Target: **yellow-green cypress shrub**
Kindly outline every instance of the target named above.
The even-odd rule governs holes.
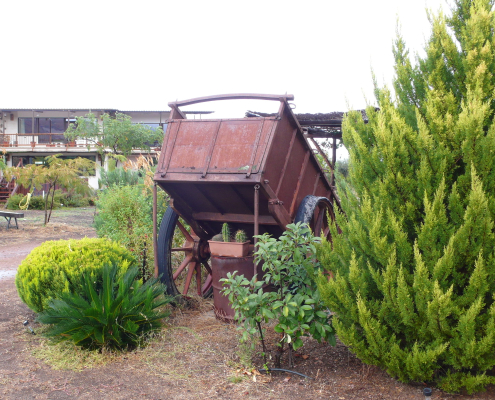
[[[432,34],[426,46],[426,55],[414,64],[399,36],[395,48],[395,98],[387,89],[377,89],[379,109],[367,108],[369,122],[365,124],[360,113],[349,113],[343,124],[343,140],[350,154],[349,178],[341,184],[340,195],[345,213],[336,216],[341,235],[334,229],[333,242],[323,244],[317,258],[335,276],[332,280],[321,274],[318,283],[319,290],[328,307],[336,313],[333,323],[339,338],[364,362],[379,366],[401,381],[434,382],[444,390],[475,392],[495,382],[495,32],[494,0],[453,0],[452,17],[432,16]]]
[[[120,273],[124,273],[130,266],[136,265],[135,259],[131,252],[122,247],[118,243],[105,239],[84,238],[80,240],[70,240],[48,241],[33,250],[22,262],[18,269],[15,282],[21,300],[31,309],[36,312],[42,312],[51,299],[58,298],[61,293],[68,292],[79,292],[80,278],[83,272],[89,272],[92,280],[98,288],[102,280],[102,267],[107,264],[117,264],[120,268]]]

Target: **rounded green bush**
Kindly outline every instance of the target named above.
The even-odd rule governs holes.
[[[118,244],[107,239],[84,238],[80,240],[70,240],[48,241],[33,250],[22,262],[18,269],[15,282],[21,300],[31,309],[36,312],[42,312],[51,300],[66,292],[77,293],[81,291],[80,280],[82,273],[88,271],[97,288],[102,283],[102,267],[107,264],[118,264],[120,268],[119,273],[125,273],[129,267],[137,265],[135,259],[131,252],[122,247]]]

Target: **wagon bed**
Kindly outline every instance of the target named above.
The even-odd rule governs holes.
[[[206,97],[168,104],[172,110],[154,180],[171,198],[169,215],[165,216],[160,229],[158,248],[158,260],[159,272],[173,277],[165,281],[170,286],[181,272],[188,273],[189,284],[195,276],[198,294],[206,294],[211,267],[208,262],[209,251],[207,241],[220,232],[223,223],[228,222],[235,229],[243,229],[249,237],[267,232],[276,237],[281,235],[287,225],[298,220],[303,220],[311,225],[316,234],[329,234],[327,212],[333,217],[333,206],[338,200],[304,135],[303,131],[292,111],[288,102],[293,99],[293,95],[258,95],[239,94]],[[179,107],[214,100],[246,99],[273,100],[281,102],[276,116],[227,119],[187,120]],[[174,233],[177,227],[185,237],[185,243],[180,247],[172,247]],[[184,258],[178,268],[172,269],[171,255],[175,252],[184,252]]]

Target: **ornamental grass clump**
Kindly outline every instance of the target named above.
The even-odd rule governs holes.
[[[68,340],[79,346],[90,349],[103,348],[126,350],[142,345],[151,333],[162,328],[161,320],[170,314],[166,312],[160,312],[159,308],[170,302],[170,299],[162,296],[166,289],[157,279],[151,279],[142,285],[142,280],[137,279],[139,272],[138,268],[131,268],[123,275],[119,273],[120,268],[115,264],[107,264],[102,269],[102,284],[100,289],[96,289],[90,273],[86,272],[79,280],[79,284],[82,290],[76,293],[68,292],[62,293],[60,297],[51,301],[43,312],[38,315],[38,322],[51,325],[45,335],[57,341],[63,341]]]
[[[95,283],[102,284],[102,266],[109,263],[115,263],[119,265],[119,273],[123,273],[130,267],[136,265],[135,257],[127,250],[118,244],[107,239],[84,238],[80,240],[70,240],[48,241],[37,247],[23,260],[18,269],[15,282],[21,300],[33,311],[40,312],[44,310],[51,299],[59,298],[62,293],[70,292],[74,293],[82,290],[79,278],[83,273],[87,273]]]
[[[366,112],[369,121],[364,122],[361,113],[349,112],[343,123],[343,139],[350,154],[349,176],[339,189],[344,213],[336,217],[341,234],[333,227],[333,243],[323,243],[317,257],[332,275],[319,274],[318,285],[322,297],[330,309],[335,312],[334,326],[340,339],[365,363],[379,366],[403,382],[434,382],[447,392],[478,391],[495,382],[495,159],[495,18],[492,0],[455,0],[451,17],[432,16],[432,34],[426,46],[425,58],[417,57],[414,65],[400,36],[395,45],[396,99],[385,89],[377,89],[379,110],[369,106]]]

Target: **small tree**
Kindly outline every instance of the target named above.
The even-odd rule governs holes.
[[[282,350],[286,342],[289,350],[289,365],[293,367],[292,349],[296,350],[303,345],[302,336],[311,336],[319,342],[324,339],[335,346],[334,331],[330,323],[330,317],[311,278],[320,267],[314,256],[319,239],[313,236],[310,229],[304,224],[287,224],[287,229],[279,239],[271,238],[269,234],[257,236],[258,240],[255,255],[255,263],[261,263],[265,275],[259,281],[256,275],[250,281],[242,275],[227,273],[227,279],[220,279],[224,287],[222,293],[227,296],[235,312],[235,318],[242,333],[241,342],[253,337],[259,337],[263,347],[264,362],[267,363],[263,325],[272,320],[278,320],[273,329],[282,336],[277,344]],[[277,289],[263,292],[264,285]]]
[[[495,127],[494,119],[495,57],[495,20],[492,0],[455,0],[452,17],[432,16],[432,34],[426,48],[426,57],[413,65],[400,36],[395,45],[396,75],[395,86],[397,97],[395,102],[387,90],[377,90],[380,109],[367,108],[369,122],[365,124],[360,113],[349,113],[343,124],[344,141],[350,153],[349,188],[340,187],[342,206],[347,215],[337,214],[337,222],[343,233],[339,236],[334,228],[333,243],[324,243],[318,254],[319,260],[336,275],[334,280],[320,274],[318,282],[319,289],[329,308],[337,314],[334,323],[338,336],[364,362],[380,366],[402,381],[436,381],[443,390],[475,392],[494,382],[495,350]]]
[[[149,149],[155,142],[162,143],[163,139],[163,130],[160,128],[153,129],[146,125],[133,123],[131,117],[125,114],[117,112],[114,117],[108,114],[103,114],[101,125],[94,114],[90,113],[83,117],[77,117],[76,123],[70,124],[68,129],[64,134],[68,140],[74,140],[77,138],[83,138],[97,146],[102,154],[106,149],[110,149],[115,154],[122,154],[125,156],[129,155],[133,149]]]
[[[82,175],[89,175],[94,173],[95,165],[93,161],[84,158],[66,159],[61,159],[59,154],[55,155],[47,156],[43,165],[31,164],[25,167],[11,167],[6,170],[5,175],[9,177],[15,177],[18,183],[26,187],[30,187],[39,188],[43,185],[47,185],[45,201],[45,217],[44,222],[45,226],[49,222],[53,208],[55,191],[57,187],[70,190],[77,193],[86,194],[90,192],[90,188],[87,181],[81,178]]]

